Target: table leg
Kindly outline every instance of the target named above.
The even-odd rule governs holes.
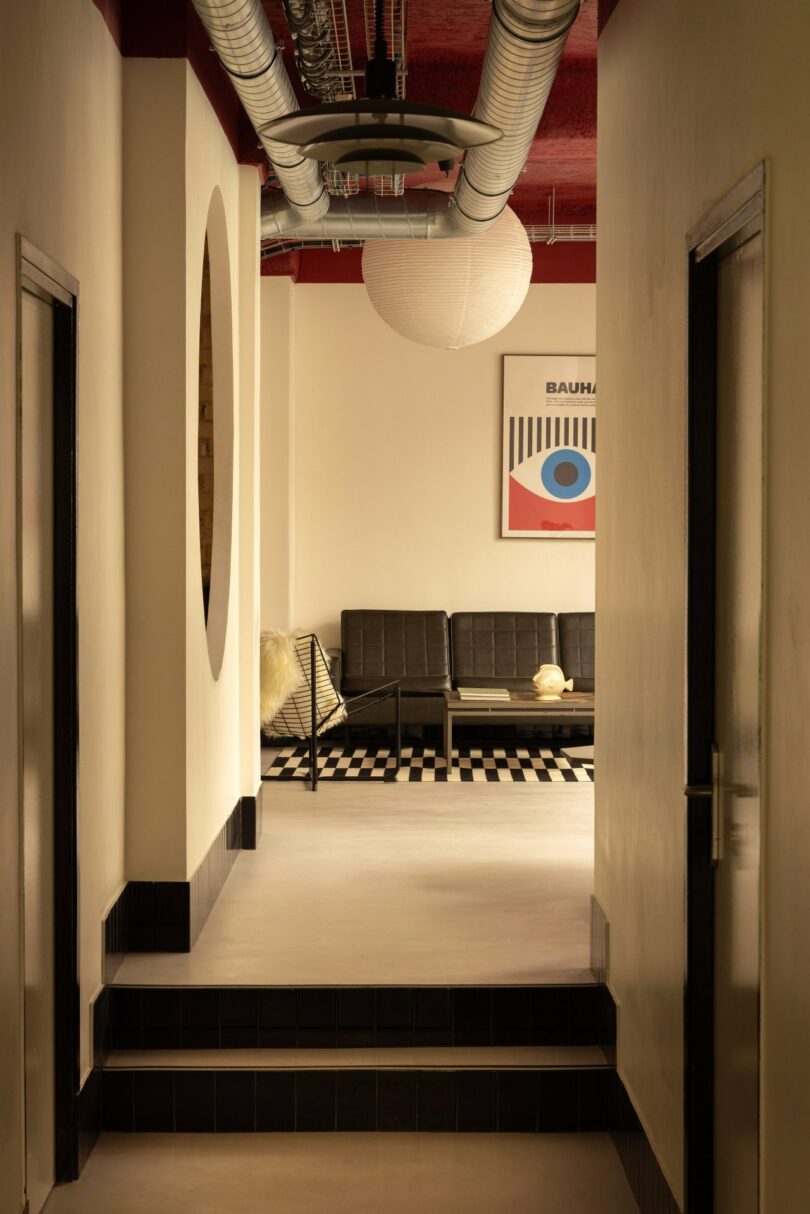
[[[448,776],[451,775],[453,764],[452,718],[449,706],[446,703],[444,718],[444,754],[446,761],[447,772]]]

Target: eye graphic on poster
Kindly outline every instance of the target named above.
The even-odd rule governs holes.
[[[556,356],[510,355],[504,357],[502,536],[509,537],[593,538],[595,530],[596,456],[596,397],[595,360],[593,356]]]

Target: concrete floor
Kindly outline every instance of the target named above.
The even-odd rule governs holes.
[[[46,1203],[45,1214],[266,1214],[434,1214],[639,1214],[608,1134],[547,1135],[336,1134],[261,1135],[106,1135],[102,1137],[78,1182],[55,1190]]]
[[[123,961],[115,980],[118,984],[236,985],[517,984],[590,982],[589,929],[593,863],[593,786],[589,784],[381,784],[324,781],[315,795],[301,782],[265,784],[264,829],[256,852],[242,852],[191,954],[132,954]]]

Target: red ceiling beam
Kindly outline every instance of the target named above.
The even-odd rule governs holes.
[[[584,6],[571,34],[535,145],[515,189],[512,205],[524,222],[546,222],[548,194],[555,188],[559,223],[586,223],[595,221],[596,71],[596,4]],[[208,37],[190,0],[94,0],[124,57],[186,57],[204,89],[239,163],[256,165],[266,179],[267,160],[225,71],[210,49]],[[410,65],[409,90],[413,96],[427,95],[455,106],[474,100],[490,14],[479,0],[458,0],[450,7],[435,6],[434,0],[411,0],[409,30]],[[290,40],[284,37],[280,0],[264,0],[284,44],[285,59],[290,57]],[[600,29],[607,21],[619,0],[599,0]],[[435,170],[408,183],[448,186]],[[319,260],[313,250],[306,250],[305,266],[315,255],[317,267],[333,256],[327,249]],[[360,281],[356,278],[329,277],[338,272],[321,268],[325,281]],[[579,265],[578,254],[563,255],[561,264]],[[360,28],[353,30],[358,47],[362,41]]]
[[[239,99],[215,54],[211,51],[208,36],[190,0],[93,0],[104,19],[123,57],[170,58],[187,58],[203,88],[239,163],[266,167],[266,155],[257,147],[258,141]]]
[[[598,33],[600,36],[608,21],[621,0],[598,0]]]
[[[314,248],[293,251],[262,260],[261,270],[262,276],[290,276],[295,284],[332,283],[362,283],[362,248],[348,248],[336,253],[330,249]],[[532,243],[533,268],[531,282],[536,283],[595,283],[596,257],[596,242],[559,242],[552,245]]]
[[[122,14],[123,0],[92,0],[99,10],[120,52],[122,43]]]

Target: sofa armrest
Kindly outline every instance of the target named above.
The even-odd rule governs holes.
[[[332,681],[336,689],[340,691],[342,683],[342,650],[339,648],[328,648],[326,652],[329,662]]]

